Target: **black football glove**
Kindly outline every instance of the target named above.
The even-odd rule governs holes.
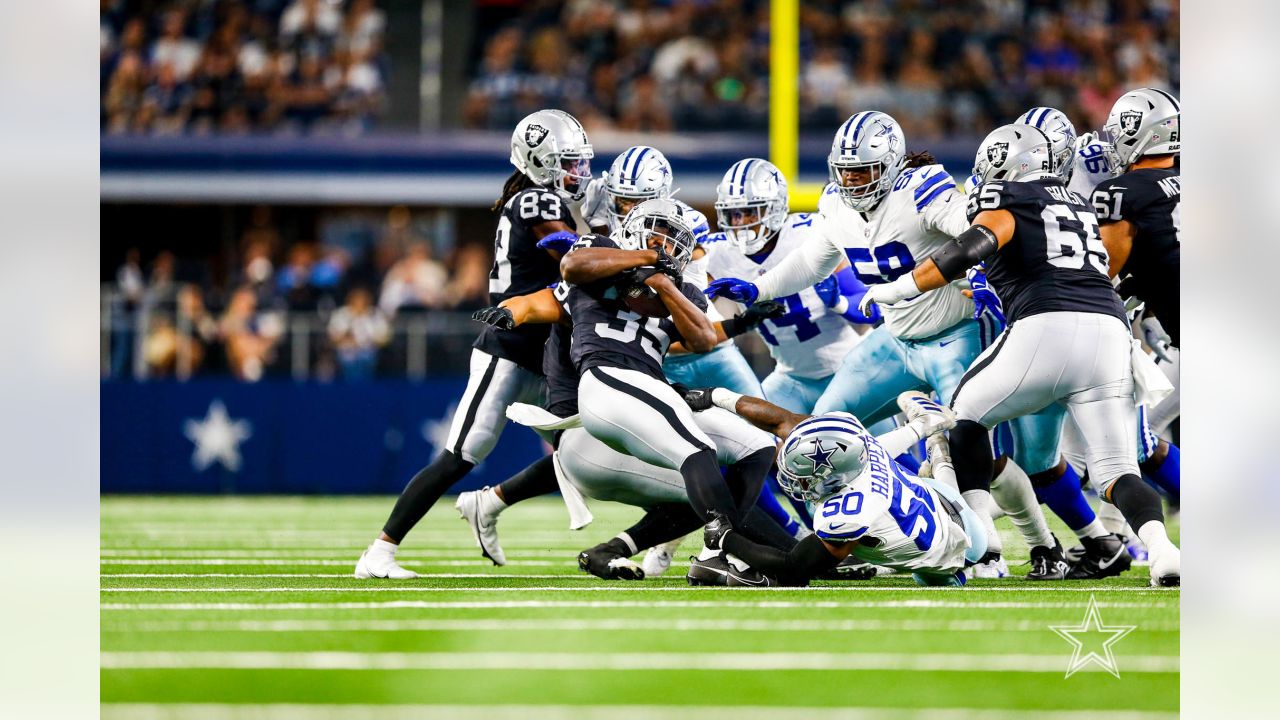
[[[681,396],[689,407],[696,412],[706,410],[714,406],[711,397],[713,388],[697,388],[691,389],[685,386],[678,384],[671,385]]]
[[[722,321],[720,326],[728,338],[736,337],[753,329],[766,319],[779,317],[787,312],[786,304],[776,301],[763,301],[752,305],[741,315]]]
[[[509,330],[514,329],[515,325],[513,315],[509,309],[500,307],[487,307],[476,311],[471,315],[472,319],[481,322],[499,329]]]
[[[658,271],[665,274],[678,284],[683,280],[683,272],[677,263],[671,256],[667,254],[664,247],[660,245],[656,250],[657,256],[657,261],[654,266]]]
[[[704,529],[704,543],[705,547],[715,550],[719,550],[723,549],[722,544],[724,537],[732,530],[731,525],[727,519],[713,512],[711,521],[707,523]]]

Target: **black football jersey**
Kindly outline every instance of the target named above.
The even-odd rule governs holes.
[[[1016,224],[1013,238],[986,262],[988,278],[1003,303],[1008,321],[1046,312],[1088,312],[1112,315],[1127,323],[1123,306],[1108,277],[1108,256],[1099,234],[1097,218],[1083,197],[1069,191],[1056,178],[1029,182],[987,182],[976,189],[969,198],[968,217],[971,222],[981,211],[1003,209],[1013,214]]]
[[[533,293],[550,286],[559,280],[559,262],[546,251],[537,247],[538,238],[532,228],[546,222],[560,220],[572,227],[574,223],[569,209],[556,193],[540,188],[530,188],[517,193],[504,205],[499,221],[495,241],[495,258],[489,281],[490,305],[496,305],[509,298]],[[474,343],[475,347],[498,357],[508,359],[529,370],[541,374],[544,345],[548,342],[549,326],[541,324],[530,324],[507,330],[486,326]]]
[[[1124,281],[1124,290],[1143,300],[1177,346],[1179,338],[1180,258],[1180,173],[1176,167],[1167,169],[1145,168],[1131,171],[1100,183],[1092,194],[1092,204],[1101,225],[1126,220],[1133,224],[1134,234],[1131,252],[1119,275]]]
[[[558,323],[551,326],[549,339],[545,348],[543,360],[543,371],[546,377],[546,410],[559,417],[568,417],[578,412],[577,400],[579,380],[579,376],[571,356],[571,325]],[[569,286],[561,281],[555,288],[556,299],[564,305],[568,295]]]
[[[565,303],[573,322],[571,356],[579,374],[595,366],[619,367],[640,371],[666,383],[662,368],[662,362],[671,343],[681,339],[672,319],[643,316],[627,308],[617,286],[619,278],[615,277],[591,283],[568,286]],[[571,252],[584,247],[618,247],[610,238],[599,235],[587,235],[579,239]],[[681,286],[682,293],[703,311],[707,308],[706,298],[696,286],[682,281]]]

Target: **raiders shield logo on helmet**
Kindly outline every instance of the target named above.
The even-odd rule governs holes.
[[[1137,133],[1142,117],[1142,112],[1134,110],[1122,112],[1119,117],[1121,129],[1125,134],[1132,135]]]
[[[1009,144],[1006,142],[999,142],[991,144],[987,149],[987,157],[989,162],[995,166],[999,166],[1003,164],[1007,156]]]
[[[526,128],[525,139],[529,147],[537,147],[545,138],[548,134],[549,130],[541,125],[535,123],[530,125]]]

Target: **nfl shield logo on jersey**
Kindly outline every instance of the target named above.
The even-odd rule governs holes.
[[[1143,113],[1136,111],[1126,111],[1121,113],[1119,118],[1122,131],[1129,136],[1137,133]]]
[[[526,129],[525,140],[529,147],[537,147],[545,138],[550,133],[548,129],[538,124],[530,124]]]
[[[987,154],[988,160],[992,165],[999,166],[1003,164],[1007,156],[1009,144],[1005,142],[996,142],[987,148]]]

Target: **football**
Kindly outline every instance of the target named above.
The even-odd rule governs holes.
[[[630,310],[646,317],[669,317],[670,312],[654,290],[641,283],[630,286],[624,292],[624,302]]]

